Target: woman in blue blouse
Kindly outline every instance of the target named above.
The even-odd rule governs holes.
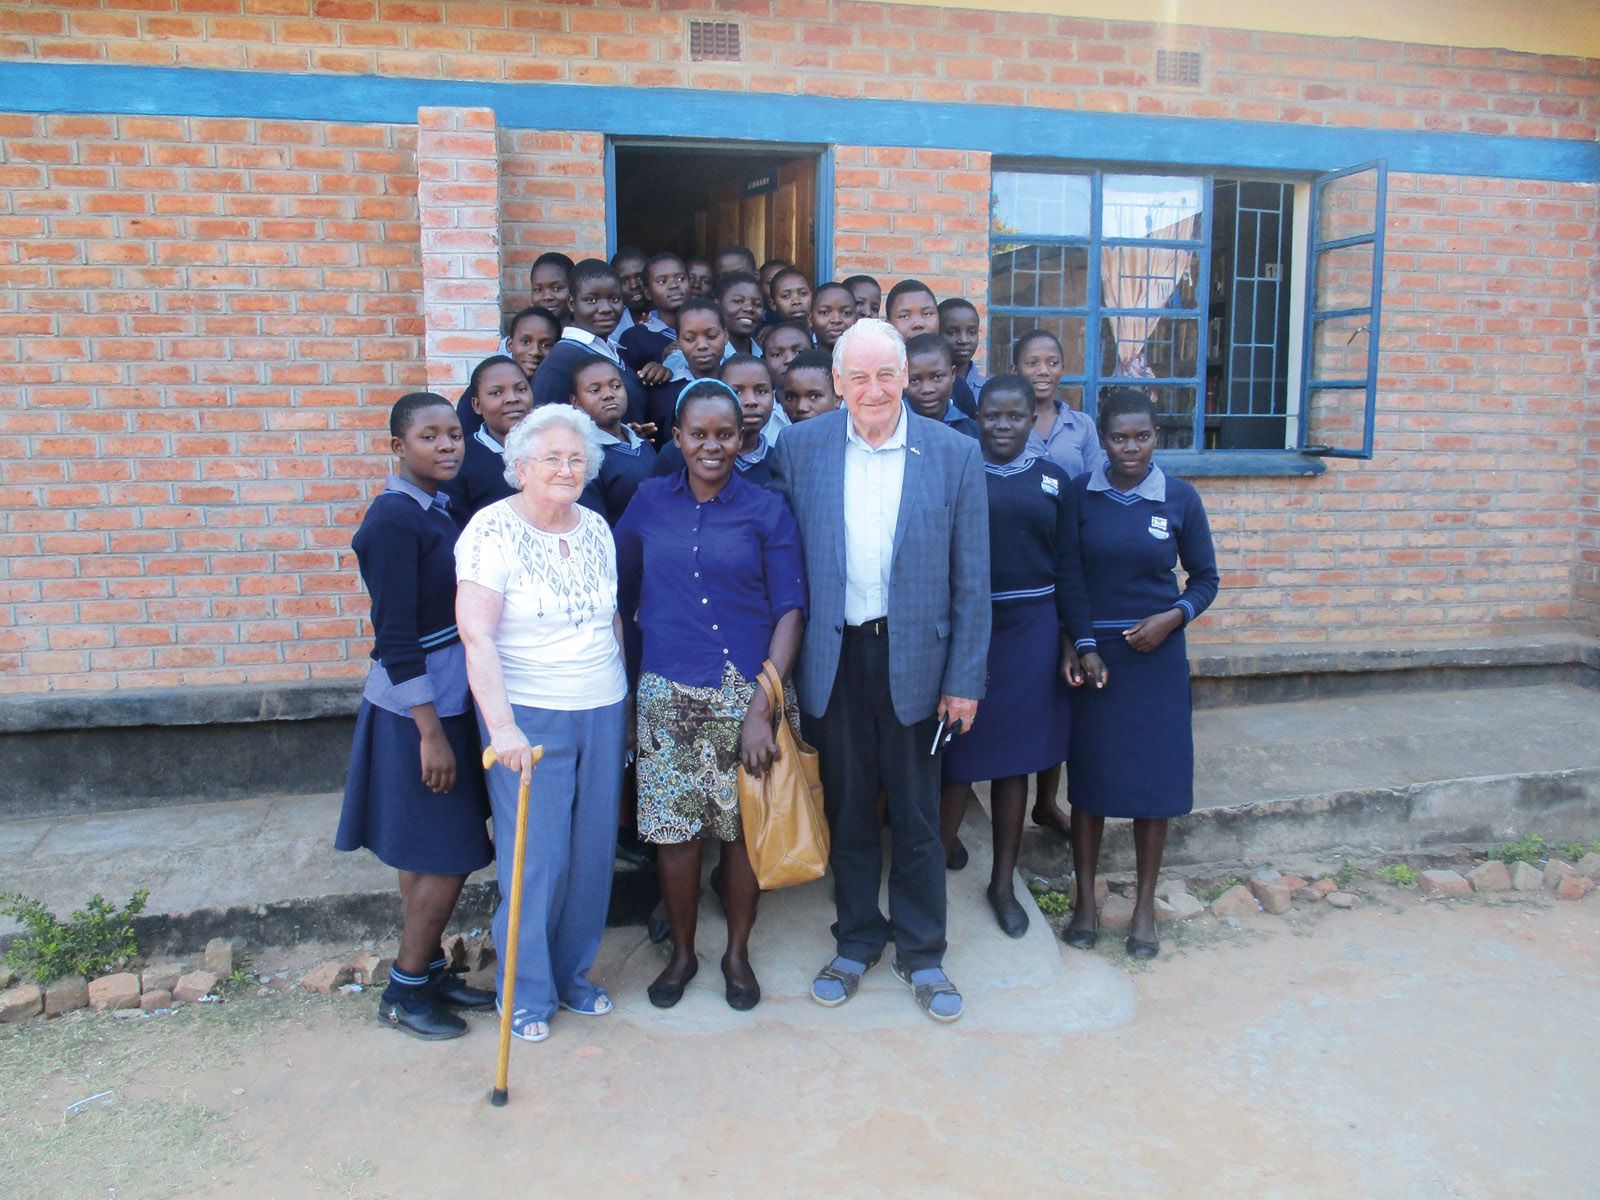
[[[441,489],[461,467],[463,439],[459,420],[450,402],[432,393],[412,393],[396,402],[389,418],[395,469],[365,515],[352,544],[372,604],[373,660],[358,715],[336,847],[341,850],[371,849],[382,862],[398,870],[403,916],[400,946],[379,1010],[381,1020],[417,1037],[435,1041],[462,1035],[468,1027],[448,1008],[483,1008],[493,1003],[493,993],[469,987],[448,970],[440,940],[468,875],[493,861],[487,832],[488,800],[479,763],[480,744],[468,693],[464,649],[456,628],[454,550],[458,532]]]
[[[742,840],[737,784],[739,766],[759,777],[773,761],[775,720],[764,691],[754,685],[767,659],[786,680],[799,649],[804,623],[805,593],[797,524],[783,499],[734,472],[742,435],[742,407],[733,389],[718,381],[700,381],[684,392],[673,437],[686,465],[678,473],[642,482],[616,530],[620,600],[625,620],[637,617],[644,639],[637,689],[638,815],[640,838],[658,847],[658,868],[674,949],[668,964],[647,991],[654,1006],[675,1006],[698,968],[695,946],[702,842],[713,837],[724,844],[713,880],[728,918],[728,948],[721,962],[728,1004],[740,1012],[755,1007],[761,992],[747,952],[760,892]]]
[[[1126,948],[1133,957],[1150,958],[1157,953],[1154,894],[1169,819],[1191,812],[1193,801],[1193,749],[1189,671],[1183,629],[1204,613],[1219,589],[1215,555],[1204,508],[1195,489],[1154,466],[1155,406],[1145,393],[1132,388],[1108,388],[1101,396],[1097,425],[1108,461],[1075,481],[1082,556],[1097,645],[1109,677],[1103,689],[1079,689],[1073,696],[1068,770],[1076,892],[1073,917],[1063,935],[1068,944],[1088,949],[1099,937],[1094,882],[1105,817],[1133,818],[1137,874],[1135,909]],[[1181,591],[1174,573],[1180,563],[1187,577]]]

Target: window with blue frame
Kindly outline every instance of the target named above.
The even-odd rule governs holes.
[[[1167,452],[1284,450],[1370,458],[1382,252],[1383,165],[1373,164],[1302,183],[1189,173],[1121,173],[1099,170],[996,170],[992,179],[989,371],[1007,370],[1017,338],[1036,327],[1055,334],[1063,346],[1062,400],[1092,413],[1100,387],[1125,384],[1146,390],[1157,403],[1160,445]],[[1297,235],[1297,204],[1309,209]]]

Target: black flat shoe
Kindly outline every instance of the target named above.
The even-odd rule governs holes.
[[[471,986],[466,983],[459,972],[447,969],[434,976],[430,979],[436,999],[443,1005],[449,1008],[465,1010],[482,1010],[492,1007],[496,1000],[496,992]]]
[[[949,871],[962,871],[969,863],[969,854],[963,842],[958,838],[947,856],[946,865]]]
[[[407,1008],[388,1000],[381,1000],[378,1011],[378,1018],[380,1023],[422,1040],[435,1041],[450,1040],[464,1035],[468,1030],[468,1024],[461,1018],[430,1001]]]
[[[1070,843],[1071,839],[1070,817],[1064,825],[1047,820],[1041,820],[1039,812],[1035,809],[1030,815],[1030,819],[1036,827],[1054,832],[1064,840]]]
[[[748,985],[738,984],[728,977],[727,971],[724,969],[725,987],[725,997],[730,1008],[736,1011],[744,1012],[752,1010],[760,1002],[761,992],[759,983]]]
[[[657,856],[655,846],[640,840],[636,835],[619,833],[615,850],[615,858],[631,866],[640,868],[654,865]]]
[[[1013,893],[1008,892],[997,900],[993,895],[989,895],[989,901],[1000,928],[1010,939],[1021,939],[1026,933],[1029,926],[1029,917]]]
[[[1138,959],[1153,959],[1158,955],[1160,947],[1159,941],[1140,939],[1130,935],[1126,940],[1125,946],[1127,954],[1131,957]]]
[[[682,998],[688,984],[698,972],[698,962],[681,981],[665,983],[656,982],[647,987],[647,996],[653,1006],[662,1009],[669,1009],[675,1006]]]
[[[670,925],[666,919],[652,916],[647,920],[647,936],[650,943],[658,945],[664,943],[670,936]]]
[[[1074,948],[1084,950],[1092,950],[1098,942],[1099,934],[1098,929],[1090,930],[1069,927],[1063,931],[1061,936],[1064,943]]]

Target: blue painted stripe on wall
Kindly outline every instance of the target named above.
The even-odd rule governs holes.
[[[1320,172],[1383,156],[1394,171],[1586,182],[1600,181],[1600,143],[1576,140],[1356,129],[1277,123],[1078,112],[966,104],[942,104],[676,89],[650,89],[648,102],[640,103],[640,89],[562,84],[517,84],[377,77],[10,62],[0,64],[0,110],[295,119],[414,124],[418,106],[492,107],[500,124],[515,128],[598,131],[615,136],[678,137],[688,128],[726,139],[986,150],[996,155]]]

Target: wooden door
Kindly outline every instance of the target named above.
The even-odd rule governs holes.
[[[810,275],[815,269],[816,159],[808,155],[779,165],[776,188],[746,195],[744,182],[736,181],[719,185],[708,192],[705,207],[695,214],[696,252],[707,257],[724,245],[741,244],[752,250],[759,263],[776,257],[797,264]]]

